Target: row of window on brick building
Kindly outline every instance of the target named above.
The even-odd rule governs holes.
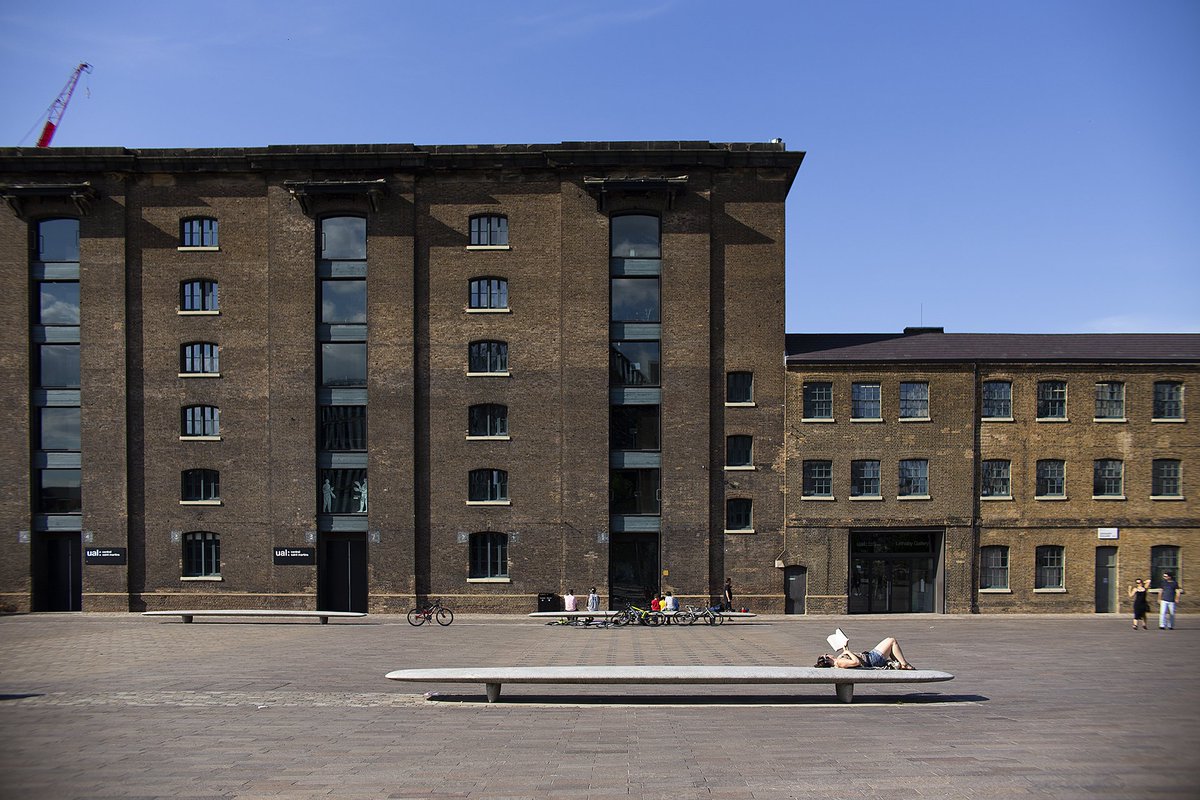
[[[1036,546],[1034,552],[1033,570],[1017,588],[1027,588],[1031,585],[1035,591],[1065,591],[1069,588],[1066,583],[1066,560],[1067,548],[1062,545],[1047,545]],[[1008,592],[1014,588],[1010,573],[1010,548],[1006,545],[984,545],[980,549],[979,589],[983,592]],[[1161,577],[1164,573],[1171,573],[1176,580],[1182,582],[1181,548],[1176,545],[1156,545],[1151,547],[1148,575],[1151,589],[1160,589]]]
[[[1036,420],[1067,420],[1068,383],[1064,380],[1038,380],[1034,408]],[[1006,380],[986,380],[982,384],[981,417],[986,420],[1006,421],[1014,419],[1013,383]],[[1102,381],[1094,384],[1094,419],[1098,421],[1124,421],[1126,417],[1126,385],[1120,381]],[[1184,420],[1183,387],[1182,381],[1162,380],[1155,382],[1150,402],[1151,420]],[[835,417],[835,399],[832,381],[805,381],[803,385],[803,421],[833,421]],[[851,386],[849,411],[851,420],[883,420],[882,388],[880,382],[854,382]],[[929,420],[931,412],[929,384],[923,381],[901,381],[898,388],[899,418],[903,420]]]
[[[1182,463],[1179,459],[1157,458],[1152,460],[1148,488],[1151,499],[1183,499]],[[1092,498],[1097,499],[1125,499],[1125,465],[1123,459],[1094,459],[1092,474]],[[881,461],[869,459],[850,460],[847,488],[850,498],[882,499]],[[835,499],[834,461],[830,459],[805,459],[803,463],[802,496],[807,499]],[[1067,461],[1063,459],[1041,459],[1036,462],[1034,497],[1041,499],[1067,499]],[[929,498],[929,463],[927,459],[900,459],[897,465],[897,498]],[[981,462],[980,497],[987,499],[1012,498],[1011,461],[1002,459],[986,459]]]

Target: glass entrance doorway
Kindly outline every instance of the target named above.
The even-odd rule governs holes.
[[[609,588],[611,609],[622,609],[631,604],[648,608],[651,595],[659,592],[659,566],[658,533],[612,533],[610,547]]]
[[[939,556],[942,534],[937,532],[887,531],[852,531],[850,538],[849,613],[933,613],[935,608]]]

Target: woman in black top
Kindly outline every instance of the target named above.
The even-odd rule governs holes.
[[[1141,622],[1141,626],[1143,630],[1147,629],[1146,620],[1146,615],[1148,610],[1147,591],[1149,586],[1140,579],[1136,579],[1136,585],[1129,589],[1129,595],[1133,600],[1133,629],[1137,630],[1139,619]]]

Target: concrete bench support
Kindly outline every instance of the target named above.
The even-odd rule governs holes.
[[[839,702],[852,703],[855,684],[889,685],[947,681],[954,679],[952,674],[930,670],[893,670],[825,669],[810,667],[730,666],[572,666],[568,667],[537,667],[402,669],[387,673],[387,679],[415,683],[483,683],[489,703],[499,698],[504,683],[601,685],[606,684],[654,684],[669,685],[700,684],[721,684],[733,686],[761,684],[833,684]]]
[[[180,616],[183,623],[191,623],[196,616],[221,617],[285,617],[318,618],[321,624],[327,624],[330,618],[346,618],[367,616],[364,612],[351,612],[329,611],[248,609],[215,609],[211,610],[195,610],[153,611],[143,612],[143,616]]]

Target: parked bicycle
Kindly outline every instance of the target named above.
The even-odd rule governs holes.
[[[612,618],[613,623],[619,626],[634,624],[657,626],[663,623],[665,617],[659,612],[655,612],[635,606],[629,605],[622,613]]]
[[[680,616],[679,620],[680,624],[690,624],[702,619],[706,624],[715,625],[722,625],[726,618],[720,613],[721,609],[720,606],[702,607],[689,605],[679,614],[687,617]]]
[[[451,609],[443,605],[439,598],[431,602],[412,609],[407,613],[407,620],[410,625],[419,626],[430,620],[435,620],[439,625],[446,626],[450,625],[454,619],[454,615]]]

